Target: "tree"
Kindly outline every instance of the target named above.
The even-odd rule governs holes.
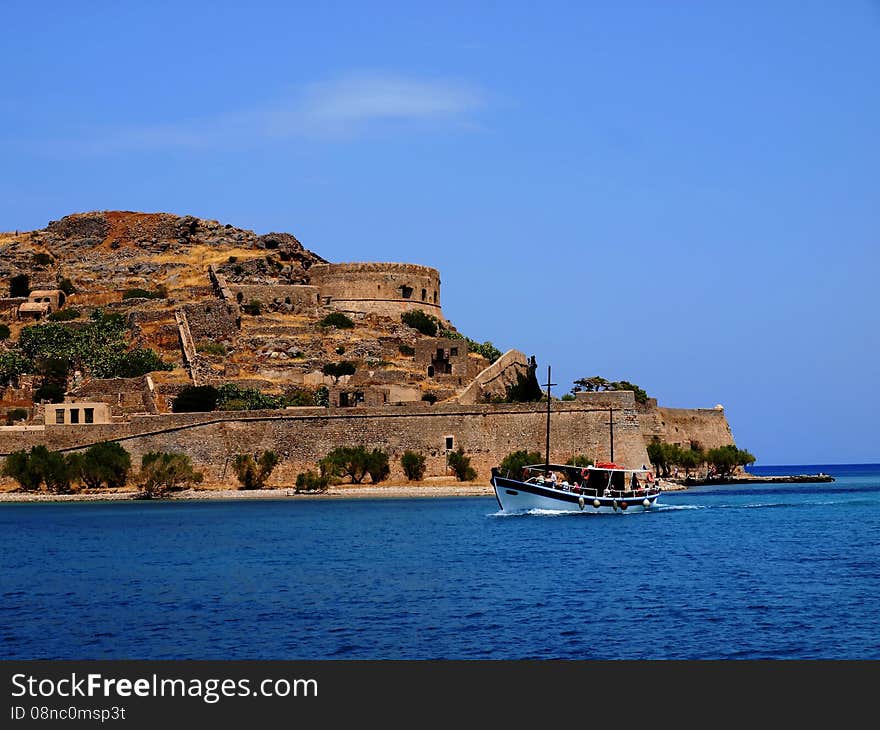
[[[371,478],[371,483],[376,484],[387,478],[390,474],[389,457],[387,453],[378,448],[374,448],[368,455],[367,464],[367,471]]]
[[[172,411],[176,413],[191,412],[209,412],[216,409],[219,397],[219,391],[211,385],[206,386],[188,386],[182,389],[172,403]]]
[[[298,474],[296,479],[295,488],[295,493],[306,492],[323,492],[327,490],[329,483],[329,477],[310,470],[306,472]]]
[[[608,380],[599,376],[594,376],[592,377],[575,380],[573,384],[572,393],[576,393],[581,391],[594,392],[606,389],[610,384]]]
[[[519,478],[521,475],[525,466],[538,464],[543,462],[543,458],[539,452],[530,452],[526,450],[519,450],[509,453],[502,461],[500,467],[500,473],[508,477]]]
[[[58,289],[68,296],[72,294],[76,293],[76,289],[70,278],[63,278],[59,280],[57,285]]]
[[[73,476],[70,463],[64,455],[57,451],[49,451],[42,447],[34,447],[43,449],[36,466],[41,473],[48,491],[57,494],[69,493]]]
[[[744,466],[755,462],[755,457],[749,451],[739,449],[734,445],[727,445],[720,447],[708,450],[705,455],[707,462],[714,467],[718,475],[723,476],[728,476],[734,471],[737,466]]]
[[[166,496],[169,492],[202,482],[203,474],[194,470],[189,456],[181,453],[157,452],[149,452],[142,457],[139,490],[139,496],[144,499],[161,498]]]
[[[241,485],[241,489],[248,490],[262,489],[275,468],[281,461],[280,456],[274,451],[266,450],[259,457],[249,454],[238,454],[233,461],[233,469]]]
[[[10,453],[6,458],[2,470],[2,475],[14,479],[19,485],[20,489],[27,491],[33,491],[39,489],[44,476],[37,466],[36,462],[31,459],[31,453],[23,449]],[[45,447],[33,447],[31,451],[35,448],[45,449]]]
[[[338,382],[339,378],[346,375],[353,375],[356,371],[356,367],[354,363],[349,361],[342,361],[337,363],[328,363],[323,366],[322,371],[323,374],[334,378],[334,382]]]
[[[10,292],[9,296],[13,298],[22,297],[28,297],[30,291],[29,276],[26,274],[20,274],[10,278]]]
[[[422,334],[431,337],[436,336],[438,330],[437,319],[427,314],[421,310],[413,310],[405,312],[401,316],[401,321],[408,326],[414,328]]]
[[[668,477],[669,473],[669,450],[668,445],[663,443],[655,436],[646,448],[649,460],[660,472],[663,477]]]
[[[647,403],[648,396],[645,390],[638,386],[628,381],[623,380],[611,383],[611,390],[628,390],[633,391],[636,402],[644,404]]]
[[[466,456],[462,446],[459,446],[457,450],[453,451],[448,454],[448,464],[459,481],[473,481],[477,476],[477,472],[470,466],[470,458]]]
[[[420,481],[424,478],[426,457],[419,453],[410,450],[406,450],[401,457],[401,465],[406,476],[409,481]]]
[[[100,442],[88,448],[82,455],[82,460],[79,466],[79,475],[88,488],[98,489],[104,486],[113,489],[121,487],[126,484],[131,467],[131,455],[117,442]]]
[[[491,364],[501,357],[502,353],[490,340],[483,343],[479,343],[469,338],[465,338],[468,345],[469,352],[475,352],[486,358]]]
[[[53,404],[64,402],[66,390],[62,384],[51,382],[44,382],[34,393],[33,397],[35,402],[46,401]]]
[[[369,470],[371,454],[362,446],[355,447],[338,447],[329,452],[319,463],[321,474],[330,477],[349,477],[352,483],[358,484],[362,482]]]
[[[333,312],[324,317],[320,322],[319,325],[326,328],[333,327],[339,329],[351,329],[355,327],[354,322],[342,312]]]
[[[5,351],[0,350],[0,385],[8,385],[16,380],[20,375],[33,372],[36,365],[33,360],[24,356],[15,350]]]

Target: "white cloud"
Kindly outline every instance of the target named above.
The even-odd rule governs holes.
[[[349,137],[376,130],[389,123],[417,125],[463,122],[486,104],[485,95],[477,88],[467,84],[445,80],[431,80],[383,74],[355,74],[308,86],[299,92],[260,107],[153,125],[107,129],[98,134],[89,134],[48,145],[53,152],[78,155],[108,154],[138,150],[213,148],[219,146],[244,146],[271,140],[316,137]]]

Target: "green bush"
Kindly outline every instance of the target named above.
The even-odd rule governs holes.
[[[77,459],[66,457],[58,451],[49,451],[43,444],[31,448],[30,453],[23,450],[15,452],[7,456],[2,472],[4,476],[9,476],[19,483],[20,488],[27,490],[37,490],[44,481],[48,491],[59,494],[68,492],[75,475],[73,465]]]
[[[341,312],[333,312],[324,317],[320,322],[320,326],[326,328],[333,327],[339,329],[351,329],[355,327],[355,323],[347,316]]]
[[[329,483],[329,477],[309,470],[307,472],[298,474],[296,479],[295,488],[295,493],[308,492],[323,492],[327,490]]]
[[[468,344],[468,348],[470,352],[475,352],[486,358],[491,364],[501,357],[502,353],[498,348],[493,345],[491,341],[487,341],[483,343],[478,343],[468,338],[465,338]]]
[[[213,355],[224,356],[227,354],[227,346],[221,343],[209,340],[202,340],[196,344],[196,349],[198,353]]]
[[[173,365],[164,362],[154,350],[138,348],[132,350],[115,353],[102,362],[93,364],[92,373],[95,377],[110,378],[127,378],[138,377],[156,371],[168,371],[173,369]]]
[[[227,383],[219,388],[216,406],[217,410],[253,410],[282,408],[288,404],[287,399],[283,396],[268,395],[255,388],[241,387],[234,383]]]
[[[543,462],[543,458],[539,452],[530,452],[526,450],[519,450],[509,453],[502,461],[500,467],[500,473],[505,476],[510,478],[519,479],[522,475],[523,468],[528,465],[538,464]]]
[[[367,465],[367,471],[371,478],[371,482],[376,484],[386,479],[390,474],[389,455],[379,448],[375,448],[368,454]]]
[[[473,481],[477,476],[477,472],[470,466],[470,457],[465,456],[463,447],[459,446],[457,450],[448,454],[448,464],[459,481]]]
[[[308,389],[293,387],[289,387],[284,394],[284,399],[287,406],[309,407],[315,405],[315,401],[316,393]]]
[[[58,289],[62,291],[65,295],[69,296],[77,291],[75,287],[70,278],[62,278],[57,285]]]
[[[577,454],[569,458],[565,463],[567,465],[581,467],[588,467],[594,465],[594,460],[585,455],[581,454]]]
[[[321,385],[315,392],[314,399],[314,405],[325,408],[329,406],[329,389],[325,386]]]
[[[0,385],[7,385],[17,379],[19,375],[33,372],[35,368],[35,364],[32,359],[23,356],[18,352],[13,350],[9,351],[0,350]]]
[[[571,393],[567,393],[563,395],[562,394],[561,401],[565,402],[569,402],[576,401],[576,396]]]
[[[13,298],[20,297],[27,297],[30,292],[29,276],[26,274],[20,274],[10,278],[10,292],[9,296]]]
[[[182,389],[172,403],[172,411],[176,413],[193,412],[208,412],[216,409],[219,396],[219,391],[211,385],[206,386],[188,386]]]
[[[420,310],[412,310],[401,314],[401,321],[405,324],[415,329],[425,335],[432,337],[436,336],[438,329],[437,319]]]
[[[124,291],[122,295],[123,300],[139,298],[154,299],[166,298],[165,297],[168,293],[163,290],[151,291],[140,288],[131,288]]]
[[[407,449],[401,457],[401,465],[406,476],[409,481],[420,481],[424,478],[426,457],[419,453]]]
[[[88,448],[82,455],[80,466],[80,477],[88,488],[98,489],[104,486],[111,488],[118,488],[124,486],[127,482],[132,463],[130,454],[117,442],[100,442]]]
[[[415,349],[407,344],[401,344],[398,348],[401,355],[410,357],[415,355]]]
[[[11,335],[11,331],[8,325],[0,323],[0,341],[8,339]]]
[[[52,312],[48,317],[48,321],[57,322],[79,319],[81,315],[80,311],[72,308],[62,309]]]
[[[142,457],[139,488],[139,496],[145,499],[160,498],[166,496],[170,492],[199,483],[203,480],[203,474],[194,470],[189,456],[181,453],[157,452],[149,452]]]
[[[241,307],[242,311],[249,315],[256,316],[260,315],[262,310],[262,303],[258,300],[252,300],[247,304]]]
[[[6,422],[7,426],[12,426],[16,421],[25,420],[29,417],[29,411],[23,408],[16,408],[6,412]]]
[[[708,450],[705,454],[705,458],[706,462],[713,466],[718,474],[722,476],[727,476],[731,474],[737,466],[745,466],[752,463],[756,460],[755,456],[746,450],[740,449],[733,445],[728,445]]]
[[[268,450],[257,456],[249,454],[238,454],[233,461],[233,470],[241,485],[241,489],[248,490],[262,489],[276,467],[281,461],[280,457],[276,452]]]

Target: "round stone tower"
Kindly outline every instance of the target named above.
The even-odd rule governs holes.
[[[370,313],[397,318],[404,312],[418,309],[442,319],[440,300],[440,275],[438,270],[420,265],[400,263],[340,263],[336,264],[317,264],[309,267],[310,285],[318,287],[322,301],[326,305],[343,312]]]

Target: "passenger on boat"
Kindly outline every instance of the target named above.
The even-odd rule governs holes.
[[[548,472],[544,481],[549,482],[549,487],[555,488],[557,485],[557,477],[555,472]]]
[[[634,472],[632,476],[631,484],[631,488],[633,491],[637,491],[640,489],[640,485],[637,474]]]

